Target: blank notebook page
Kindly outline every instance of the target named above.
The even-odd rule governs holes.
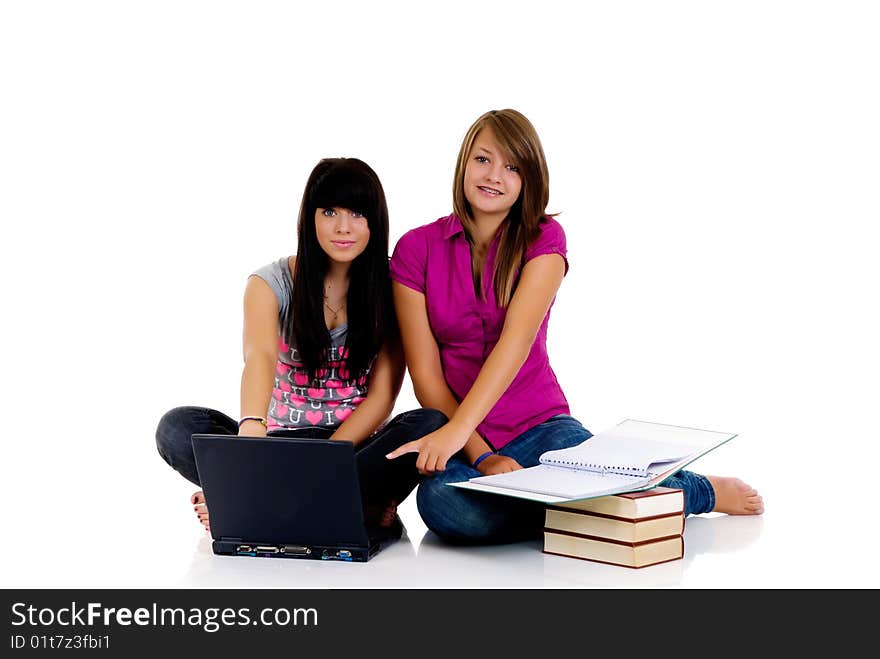
[[[541,463],[566,467],[579,467],[595,471],[620,471],[637,475],[645,475],[650,464],[673,462],[689,455],[695,451],[694,446],[676,443],[639,438],[611,431],[598,434],[579,445],[569,448],[545,452],[540,459]]]

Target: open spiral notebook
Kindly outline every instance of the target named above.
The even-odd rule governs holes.
[[[733,438],[734,434],[635,420],[625,420],[613,428],[597,434],[579,445],[565,449],[549,451],[542,455],[537,466],[497,475],[476,477],[464,482],[449,484],[460,488],[489,492],[549,503],[556,503],[649,489],[703,455]]]

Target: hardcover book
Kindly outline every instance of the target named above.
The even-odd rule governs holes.
[[[681,489],[658,486],[652,489],[575,501],[565,503],[551,504],[555,507],[564,509],[579,510],[633,520],[672,513],[684,512],[684,495]]]
[[[683,534],[685,519],[682,512],[633,520],[579,511],[548,507],[545,514],[545,527],[549,529],[567,531],[581,535],[632,543]]]
[[[639,568],[683,558],[683,536],[679,535],[632,543],[593,538],[565,531],[544,529],[544,553],[576,558],[608,564]]]

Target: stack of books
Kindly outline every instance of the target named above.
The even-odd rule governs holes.
[[[638,568],[683,558],[684,498],[682,489],[656,487],[647,490],[556,504],[548,504],[545,512],[544,553],[572,557],[609,564]]]

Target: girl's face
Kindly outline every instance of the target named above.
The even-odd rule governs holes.
[[[315,214],[315,222],[318,241],[321,247],[332,261],[340,263],[350,263],[365,250],[369,241],[370,233],[367,218],[358,212],[339,207],[331,208],[317,208]]]
[[[515,163],[510,162],[507,156],[498,144],[492,130],[486,126],[477,134],[470,152],[464,175],[464,194],[471,207],[476,220],[480,215],[494,217],[499,215],[503,218],[518,199],[522,186],[521,178]]]

